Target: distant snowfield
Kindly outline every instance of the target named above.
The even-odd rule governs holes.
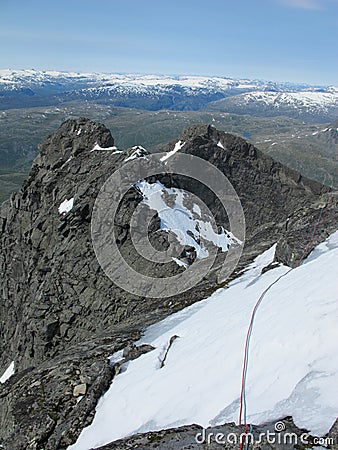
[[[238,96],[244,104],[255,103],[258,105],[262,104],[276,108],[284,106],[292,107],[296,109],[299,108],[322,108],[324,109],[328,107],[337,106],[338,98],[337,92],[332,88],[330,92],[317,92],[313,91],[293,92],[282,93],[280,92],[252,92]]]
[[[82,431],[77,443],[68,448],[72,450],[87,450],[133,434],[196,423],[205,427],[232,421],[238,422],[242,367],[245,338],[253,308],[263,290],[281,275],[290,269],[282,265],[263,274],[261,270],[274,258],[274,246],[255,260],[241,277],[230,283],[228,288],[218,290],[209,298],[193,305],[148,328],[140,342],[151,344],[156,349],[127,364],[125,371],[116,376],[109,390],[99,401],[93,423]],[[325,242],[319,245],[302,265],[290,272],[270,289],[257,313],[253,330],[249,358],[246,397],[249,423],[260,424],[269,421],[276,421],[286,416],[293,416],[296,424],[319,436],[328,432],[338,415],[338,398],[336,394],[338,379],[337,325],[338,313],[337,267],[338,261],[338,231]],[[169,350],[165,365],[160,369],[160,362],[173,334],[179,336]],[[115,361],[119,359],[119,354],[112,357]]]
[[[179,85],[183,87],[208,88],[212,86],[218,89],[222,88],[227,89],[234,87],[242,88],[245,87],[251,88],[257,86],[257,82],[261,85],[265,85],[264,81],[236,80],[231,78],[223,77],[187,76],[146,75],[136,74],[124,74],[92,73],[61,72],[53,71],[23,70],[14,70],[6,69],[0,71],[0,85],[13,85],[20,86],[24,83],[30,82],[34,85],[38,85],[59,79],[65,81],[72,79],[83,81],[87,80],[91,82],[97,81],[102,85],[106,84],[109,85],[112,83],[120,84],[151,86],[172,86]]]
[[[134,92],[146,92],[147,90],[155,88],[159,90],[176,86],[193,91],[194,89],[205,90],[212,92],[228,92],[229,90],[250,91],[264,91],[272,89],[281,92],[315,91],[322,89],[333,94],[338,92],[338,87],[332,86],[313,86],[309,85],[284,82],[271,82],[263,80],[238,79],[216,76],[212,77],[185,75],[176,76],[170,75],[115,74],[113,73],[86,73],[30,70],[14,70],[6,69],[0,71],[0,87],[4,89],[12,90],[24,87],[40,87],[48,85],[68,82],[72,81],[86,85],[86,88],[115,88],[122,87],[130,89]]]
[[[159,100],[164,97],[179,97],[195,108],[194,98],[199,98],[205,107],[211,100],[226,100],[227,111],[236,113],[236,108],[245,113],[254,114],[255,109],[266,114],[268,109],[272,108],[284,115],[304,114],[318,116],[328,122],[336,118],[338,111],[338,86],[309,85],[304,83],[276,82],[261,80],[239,79],[216,76],[212,77],[184,75],[155,75],[100,73],[86,73],[64,72],[29,70],[0,70],[0,91],[6,92],[12,100],[26,94],[29,90],[40,95],[47,95],[48,99],[54,92],[63,94],[72,92],[77,98],[84,100],[95,100],[101,98],[123,98],[127,105],[132,106],[129,96],[139,96],[145,100],[144,107],[148,109],[148,98]],[[250,113],[244,108],[248,105],[256,107]],[[68,95],[63,98],[67,101]]]

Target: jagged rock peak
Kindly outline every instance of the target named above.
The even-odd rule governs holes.
[[[241,138],[222,131],[217,130],[213,125],[201,124],[197,124],[195,125],[191,125],[184,129],[181,135],[180,139],[184,142],[188,141],[192,142],[201,141],[214,141],[216,145],[218,142],[226,140],[226,137],[229,137],[233,139],[238,139],[244,142],[247,142]]]
[[[181,141],[190,143],[194,146],[202,146],[211,142],[216,146],[230,151],[235,152],[244,157],[248,155],[255,157],[261,153],[254,148],[254,146],[243,138],[239,136],[216,129],[213,125],[198,124],[187,127],[180,136]]]
[[[191,125],[184,129],[181,135],[181,139],[184,140],[190,140],[195,138],[199,136],[201,136],[209,138],[213,137],[219,134],[218,130],[214,127],[212,125],[202,124],[197,124],[195,125]]]
[[[328,192],[330,188],[316,181],[304,177],[297,171],[275,160],[254,146],[253,144],[241,137],[233,134],[218,130],[212,125],[193,125],[186,128],[181,134],[180,139],[184,144],[181,151],[187,153],[197,156],[210,161],[218,167],[222,166],[221,170],[233,179],[232,181],[236,186],[236,180],[240,179],[240,184],[245,178],[247,181],[247,185],[251,183],[253,185],[260,180],[259,184],[268,182],[262,180],[268,176],[270,182],[278,191],[281,185],[293,186],[293,188],[299,188],[313,194],[318,195]],[[174,141],[169,144],[169,150],[173,150],[174,145]],[[278,177],[279,188],[275,182]],[[250,176],[254,178],[250,182]]]
[[[216,127],[210,124],[197,124],[188,126],[184,129],[181,135],[181,139],[185,141],[186,140],[193,140],[198,137],[201,137],[218,142],[221,138],[228,137],[239,140],[239,141],[247,143],[247,141],[239,136],[216,129]]]
[[[93,122],[92,120],[85,118],[71,119],[64,122],[55,133],[49,135],[39,147],[40,153],[35,161],[39,166],[43,166],[47,168],[54,168],[68,160],[71,156],[75,156],[82,152],[93,149],[96,144],[102,148],[106,148],[114,146],[114,139],[111,134],[110,130],[100,123]]]

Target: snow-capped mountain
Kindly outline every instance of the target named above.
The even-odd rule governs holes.
[[[214,110],[225,111],[241,114],[250,114],[258,116],[278,116],[285,115],[285,116],[316,121],[329,121],[338,116],[338,89],[334,87],[329,87],[326,89],[308,89],[308,88],[286,92],[274,91],[261,91],[259,90],[234,96],[214,102],[210,107]]]
[[[155,87],[158,89],[165,89],[174,86],[179,86],[191,91],[201,89],[211,92],[225,92],[232,89],[245,90],[262,90],[266,89],[287,91],[293,86],[293,89],[303,89],[309,85],[294,85],[287,83],[276,83],[257,80],[252,81],[247,79],[239,80],[223,77],[183,76],[120,74],[83,73],[69,72],[45,71],[38,71],[33,70],[0,70],[0,88],[8,90],[19,90],[25,88],[47,88],[54,85],[60,85],[70,83],[87,83],[87,87],[107,88],[116,86],[120,86],[132,92],[144,92]]]
[[[269,82],[260,80],[236,79],[224,77],[180,76],[82,73],[28,70],[1,70],[0,75],[0,109],[16,107],[43,105],[53,105],[76,100],[106,102],[117,106],[134,107],[151,110],[169,109],[178,110],[196,110],[207,107],[211,102],[220,101],[211,105],[214,109],[221,108],[228,112],[265,114],[273,109],[279,115],[288,114],[297,115],[301,118],[305,111],[307,115],[333,120],[338,116],[338,89],[334,87],[300,84]]]

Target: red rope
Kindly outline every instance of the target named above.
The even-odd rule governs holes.
[[[246,339],[244,357],[242,375],[242,380],[240,402],[239,425],[243,425],[242,424],[243,409],[245,409],[245,394],[246,376],[248,364],[248,359],[250,339],[253,327],[255,317],[257,310],[266,294],[271,288],[275,284],[282,278],[288,274],[292,269],[291,267],[290,270],[281,275],[275,280],[263,291],[255,305],[253,309],[249,326],[246,336]],[[247,425],[246,420],[246,411],[244,417],[244,424]]]
[[[313,231],[312,235],[303,252],[301,256],[291,268],[285,273],[279,277],[273,282],[263,291],[255,305],[251,315],[250,321],[246,336],[244,356],[243,363],[242,376],[241,389],[240,402],[239,421],[239,425],[242,425],[242,418],[244,415],[244,435],[241,440],[240,450],[243,450],[243,447],[248,429],[248,425],[246,419],[246,400],[245,396],[246,378],[248,365],[248,361],[250,340],[252,332],[255,316],[259,306],[267,292],[271,289],[272,286],[285,276],[291,271],[300,265],[304,257],[313,243],[319,226],[323,221],[326,213],[330,206],[333,201],[333,197],[332,195],[330,201],[322,208],[318,219]]]
[[[241,439],[240,450],[243,450],[243,446],[245,441],[245,438],[247,434],[249,427],[249,426],[247,423],[245,426],[243,435]]]

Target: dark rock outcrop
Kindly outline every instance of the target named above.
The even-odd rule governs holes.
[[[133,340],[139,338],[139,333],[130,331],[107,336],[103,339],[94,339],[70,348],[56,357],[41,364],[37,367],[30,367],[11,377],[7,382],[0,386],[1,436],[0,441],[6,449],[54,450],[68,447],[77,437],[82,428],[90,424],[94,416],[97,401],[109,387],[112,380],[117,372],[115,367],[109,365],[107,357],[126,346],[131,345]],[[124,363],[133,358],[125,357]]]
[[[67,121],[42,144],[29,176],[22,189],[0,207],[0,289],[2,297],[0,304],[0,368],[6,368],[11,360],[15,360],[16,374],[0,387],[0,444],[11,449],[62,449],[75,440],[83,427],[90,423],[97,400],[108,387],[115,373],[106,360],[108,355],[129,346],[125,358],[129,359],[151,349],[135,349],[132,344],[139,336],[142,329],[169,314],[210,295],[218,287],[212,275],[189,291],[168,299],[141,298],[124,291],[109,280],[98,263],[92,246],[90,227],[94,202],[105,180],[132,155],[135,149],[118,152],[113,149],[114,141],[109,131],[104,126],[85,119]],[[329,188],[307,179],[265,155],[241,138],[219,131],[209,126],[194,126],[184,131],[181,140],[185,142],[182,151],[210,161],[226,175],[238,193],[245,213],[247,228],[247,240],[238,271],[255,256],[278,241],[277,259],[289,263],[306,256],[317,243],[323,240],[335,229],[337,221],[336,197],[331,195]],[[121,204],[115,224],[120,247],[126,255],[132,251],[129,226],[131,216],[142,197],[136,189],[131,189]],[[206,198],[218,224],[227,227],[227,215],[198,183],[173,175],[159,177],[164,184],[179,187],[189,186],[196,194]],[[181,270],[175,263],[155,266],[136,257],[132,259],[137,268],[155,276],[167,276]],[[155,219],[149,231],[153,245],[164,248],[168,241],[165,233],[158,233],[159,221]],[[67,214],[59,213],[60,204],[74,198],[74,207]],[[76,394],[87,392],[77,404],[73,389],[79,385]],[[313,229],[321,212],[322,218],[312,241]],[[172,142],[164,151],[173,149]]]
[[[249,448],[259,450],[283,450],[313,448],[329,448],[338,449],[337,432],[337,428],[338,422],[335,423],[328,435],[322,438],[315,437],[307,434],[306,430],[299,429],[293,422],[292,418],[287,417],[282,421],[285,428],[283,432],[276,432],[275,427],[275,423],[270,423],[260,426],[252,426],[252,430],[247,430],[245,426],[237,426],[233,423],[212,427],[205,429],[197,425],[192,425],[155,432],[140,434],[125,438],[95,449],[96,450],[125,450],[129,449],[148,450],[154,449],[169,450],[204,449],[217,450],[221,448],[231,450],[240,448],[242,440],[245,444],[246,438],[250,444]],[[325,447],[318,447],[319,443],[325,445]]]
[[[315,181],[305,178],[301,174],[274,160],[240,137],[219,131],[210,125],[190,126],[184,131],[180,138],[185,144],[181,151],[207,160],[213,164],[226,175],[235,189],[241,201],[245,215],[246,227],[246,239],[244,257],[255,254],[259,249],[266,249],[268,245],[278,242],[277,253],[277,258],[280,262],[291,264],[305,257],[315,245],[325,239],[329,233],[336,229],[337,219],[337,214],[335,206],[337,202],[337,195],[333,193],[331,189]],[[221,224],[227,222],[226,216],[221,211],[216,201],[208,205]],[[320,216],[322,220],[316,230],[316,236],[310,246],[306,248],[312,236],[313,228]],[[173,147],[172,143],[162,150],[167,150]],[[203,195],[202,189],[197,189],[199,195]],[[325,213],[321,214],[321,210],[326,206]]]
[[[100,148],[109,148],[114,142],[109,130],[102,125],[82,119],[65,122],[54,135],[48,137],[40,148],[40,155],[36,158],[30,174],[20,193],[12,195],[10,202],[4,203],[1,208],[2,227],[1,242],[1,289],[4,301],[0,305],[2,345],[1,367],[14,355],[17,368],[22,369],[53,357],[72,343],[81,342],[89,336],[104,334],[107,328],[122,322],[134,324],[140,321],[144,324],[144,312],[150,309],[156,310],[156,299],[153,306],[120,289],[108,279],[99,265],[92,247],[90,227],[93,205],[101,187],[110,174],[119,167],[133,150],[117,153],[111,150],[91,151],[97,143]],[[130,218],[135,207],[141,200],[140,194],[135,190],[128,193],[128,198],[120,210],[117,219],[117,233],[126,248],[131,244],[127,237]],[[74,198],[74,206],[68,214],[60,214],[58,209],[62,202]],[[172,263],[170,270],[176,271],[176,264]]]

